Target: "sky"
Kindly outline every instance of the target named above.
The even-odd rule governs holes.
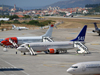
[[[1,4],[5,5],[9,5],[14,6],[15,3],[17,7],[23,7],[21,8],[26,7],[33,7],[44,6],[55,3],[56,2],[61,1],[65,1],[63,0],[0,0],[0,6]]]

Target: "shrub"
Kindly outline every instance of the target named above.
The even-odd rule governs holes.
[[[12,24],[12,22],[8,21],[4,23],[8,24]]]
[[[39,23],[39,21],[33,20],[31,20],[31,22],[30,20],[28,24],[33,25],[38,25]]]
[[[13,23],[15,24],[19,24],[21,23],[17,20],[14,20]]]
[[[3,24],[6,22],[2,20],[1,19],[0,23]]]
[[[11,21],[12,20],[15,18],[20,18],[16,15],[11,16],[9,17]]]
[[[24,21],[23,20],[22,24],[28,24],[28,22]]]

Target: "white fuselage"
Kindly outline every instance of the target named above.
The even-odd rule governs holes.
[[[29,28],[25,27],[16,27],[16,29],[24,30],[25,28],[27,30]]]
[[[19,51],[24,52],[29,52],[28,48],[27,50],[25,46],[26,44],[30,44],[28,45],[35,51],[46,51],[50,49],[54,49],[59,50],[57,49],[62,49],[67,50],[65,49],[70,49],[74,48],[73,42],[71,41],[67,41],[63,42],[41,42],[33,43],[29,43],[23,44],[17,48]]]
[[[100,74],[100,61],[91,61],[89,62],[83,62],[72,65],[68,70],[67,68],[67,72],[75,75],[79,75],[92,74]]]
[[[38,37],[17,37],[18,42],[16,43],[19,45],[26,43],[38,42],[42,42],[42,36]]]
[[[16,43],[18,45],[20,45],[26,43],[39,42],[43,42],[45,37],[50,39],[48,40],[45,41],[50,41],[51,39],[50,38],[52,37],[53,26],[55,25],[50,25],[49,29],[47,31],[44,35],[38,36],[34,37],[36,36],[32,37],[9,37],[4,39],[1,43],[7,46],[10,45],[14,45]],[[13,29],[15,27],[13,24]],[[9,40],[10,40],[10,41],[9,42]]]

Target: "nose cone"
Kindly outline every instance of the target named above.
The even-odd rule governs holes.
[[[21,48],[20,46],[16,49],[22,52],[26,52],[28,50],[26,48],[22,47]]]
[[[71,73],[71,70],[69,69],[66,70],[68,71],[66,72]]]
[[[18,46],[17,50],[21,50],[20,46],[19,48]]]
[[[67,72],[71,74],[75,74],[75,70],[71,68],[70,68],[66,70],[68,71]]]
[[[3,44],[7,43],[5,41],[1,41],[2,45]]]

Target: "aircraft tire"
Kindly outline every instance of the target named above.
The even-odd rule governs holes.
[[[56,54],[59,54],[59,51],[57,51]]]
[[[47,53],[48,55],[48,51],[44,51],[46,55]]]
[[[26,55],[26,53],[23,53],[23,55]]]

